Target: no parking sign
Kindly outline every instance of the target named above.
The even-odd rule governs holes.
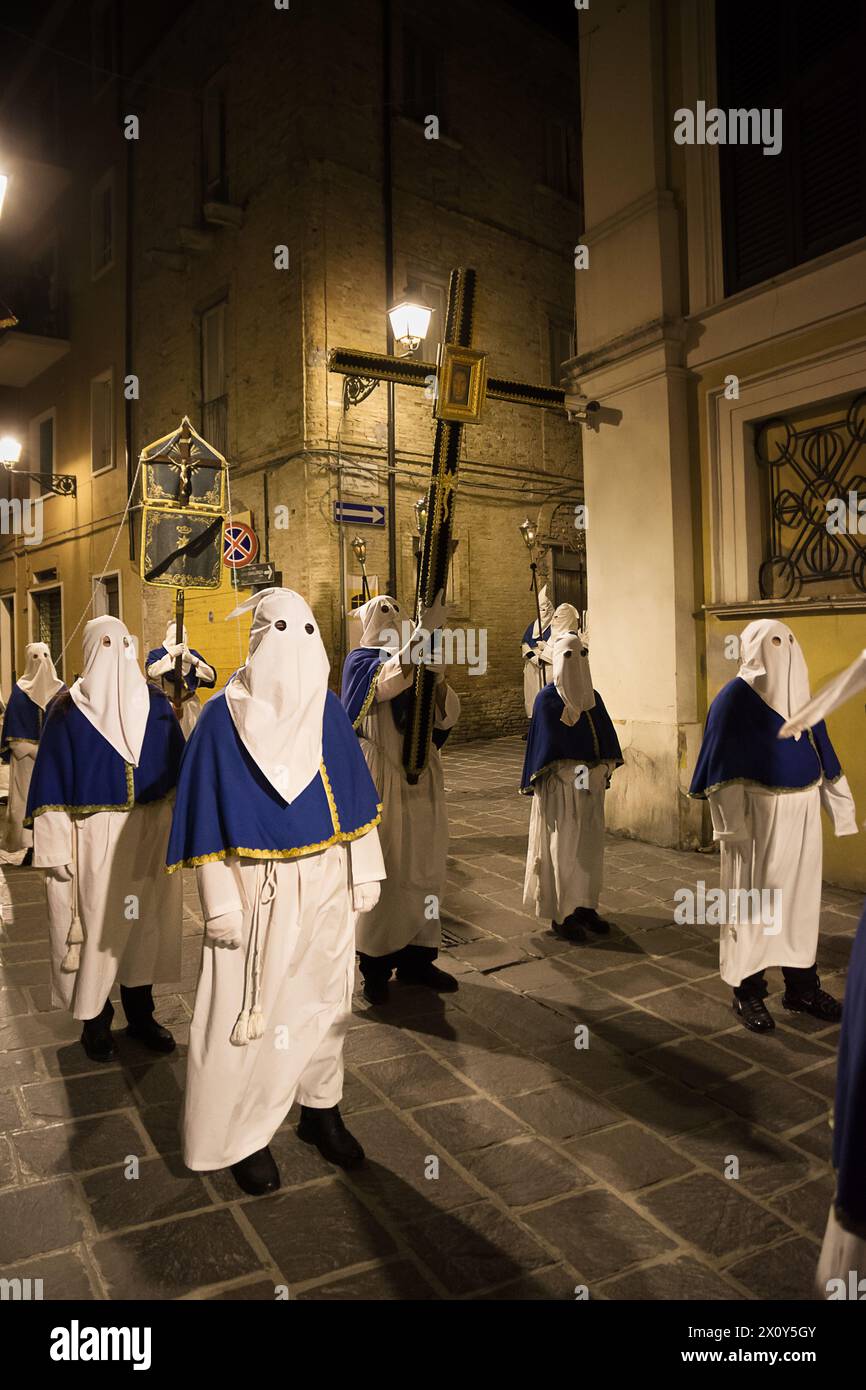
[[[257,536],[250,526],[239,522],[233,522],[225,525],[223,559],[226,566],[233,569],[242,568],[252,563],[258,555],[259,545]]]

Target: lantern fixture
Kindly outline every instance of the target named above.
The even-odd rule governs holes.
[[[429,306],[405,300],[388,310],[388,315],[394,340],[407,354],[416,351],[422,340],[426,338],[433,310]]]
[[[537,526],[527,518],[518,528],[525,544],[530,553],[534,548],[537,540]]]
[[[426,496],[421,496],[414,504],[413,508],[415,516],[416,528],[420,537],[425,534],[428,511],[428,505]]]

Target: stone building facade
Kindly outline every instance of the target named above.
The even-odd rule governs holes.
[[[425,492],[433,433],[431,405],[424,392],[398,387],[395,393],[395,509],[389,505],[387,477],[387,389],[380,385],[359,405],[343,409],[343,379],[327,372],[327,351],[338,344],[386,351],[388,298],[419,297],[434,307],[430,333],[417,355],[433,359],[450,267],[470,263],[479,274],[474,343],[489,353],[491,373],[553,384],[574,347],[573,262],[579,224],[577,57],[574,39],[537,20],[534,6],[477,2],[439,6],[336,3],[284,8],[192,0],[161,26],[121,4],[120,60],[127,75],[103,118],[111,132],[118,218],[129,217],[128,266],[118,264],[116,280],[127,299],[91,319],[91,334],[111,318],[115,383],[133,375],[137,394],[127,413],[117,393],[118,458],[128,443],[132,472],[141,445],[171,429],[185,413],[229,458],[232,511],[253,525],[263,558],[312,602],[331,655],[333,679],[353,638],[350,610],[358,569],[349,543],[358,530],[334,521],[334,503],[357,501],[385,507],[386,527],[363,528],[369,573],[413,607],[417,538],[413,503]],[[570,518],[580,497],[580,428],[550,412],[489,402],[482,424],[466,429],[450,595],[452,624],[486,640],[486,673],[454,670],[464,700],[464,736],[523,726],[519,637],[533,613],[527,556],[517,529],[527,514],[560,540],[543,562],[551,572],[573,562],[578,538]],[[229,587],[190,599],[188,625],[193,643],[230,667],[245,644],[233,625],[220,625],[236,599]],[[146,647],[163,636],[170,593],[141,585],[124,536],[120,543],[124,616]],[[100,569],[96,512],[88,521],[90,554],[78,540],[58,568]],[[19,416],[60,387],[49,377],[17,392]],[[71,324],[69,353],[55,368],[70,396],[81,328]],[[87,599],[83,577],[64,596],[68,628]],[[53,498],[59,526],[81,525],[75,503]],[[108,511],[115,518],[125,496],[125,468],[116,469]],[[0,589],[20,588],[10,558],[0,557]],[[126,113],[138,117],[137,139],[125,141],[116,121]],[[397,574],[388,575],[391,524]],[[82,444],[56,467],[74,468]],[[58,419],[58,451],[69,435]],[[43,570],[41,552],[25,559]],[[50,215],[66,216],[62,197]]]

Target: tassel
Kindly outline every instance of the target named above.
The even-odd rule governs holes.
[[[75,943],[69,945],[61,965],[61,971],[68,973],[74,973],[78,971],[80,964],[80,944]]]
[[[248,1036],[249,1040],[257,1040],[264,1036],[265,1029],[263,1015],[260,1008],[257,1005],[252,1011],[249,1018],[248,1029]]]
[[[61,966],[62,971],[68,973],[75,973],[80,967],[80,948],[85,938],[79,918],[74,918],[66,938],[67,950]]]
[[[249,1010],[245,1009],[239,1014],[229,1041],[234,1045],[239,1046],[245,1046],[249,1040]]]

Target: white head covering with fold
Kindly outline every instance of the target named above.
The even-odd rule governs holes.
[[[270,588],[252,595],[228,616],[233,618],[253,609],[247,662],[232,676],[224,691],[232,723],[247,751],[272,786],[287,803],[292,803],[317,775],[322,761],[323,716],[328,687],[329,662],[313,613],[301,595],[287,588]]]
[[[126,762],[138,767],[150,706],[149,687],[137,663],[136,645],[123,622],[115,617],[103,616],[90,620],[85,626],[83,636],[83,671],[70,690],[71,698],[84,716]]]
[[[802,650],[793,633],[786,625],[773,619],[763,619],[750,623],[743,631],[740,638],[741,663],[737,674],[751,686],[770,707],[786,720],[810,699],[808,671]]]
[[[588,658],[588,649],[582,635],[566,631],[558,636],[553,644],[553,683],[565,707],[560,721],[570,726],[576,724],[582,713],[594,707],[595,698]]]
[[[548,592],[548,586],[544,585],[539,593],[538,599],[541,618],[541,629],[540,631],[537,617],[532,630],[533,637],[538,638],[541,634],[551,623],[554,613],[554,606]]]
[[[353,611],[352,616],[361,622],[361,646],[397,651],[400,647],[401,626],[403,618],[399,605],[390,595],[380,595],[368,600]]]
[[[49,702],[63,686],[63,682],[58,678],[48,645],[41,642],[27,644],[25,651],[26,657],[25,671],[17,683],[22,691],[43,710]]]
[[[792,709],[791,717],[779,733],[779,737],[799,737],[800,733],[812,727],[866,688],[866,651],[862,651],[851,665],[821,688],[817,694],[804,705]]]
[[[564,603],[557,606],[554,612],[551,622],[551,634],[550,639],[553,643],[561,633],[569,632],[578,633],[580,629],[579,616],[576,608],[571,603]]]

